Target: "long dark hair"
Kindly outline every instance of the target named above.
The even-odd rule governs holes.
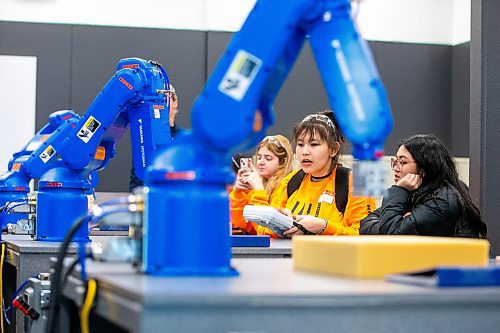
[[[425,190],[416,200],[431,195],[438,189],[443,186],[448,185],[458,193],[460,204],[464,210],[465,216],[470,224],[475,228],[481,238],[486,238],[487,230],[486,224],[482,221],[479,210],[472,200],[466,186],[459,178],[455,163],[448,150],[442,142],[436,137],[430,134],[424,134],[420,135],[415,135],[400,142],[411,154],[417,165],[417,170],[422,173],[423,177],[422,186]]]

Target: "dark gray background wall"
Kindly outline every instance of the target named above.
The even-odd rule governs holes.
[[[113,74],[119,59],[127,57],[138,57],[157,60],[165,67],[180,97],[180,111],[177,120],[180,125],[189,127],[189,111],[192,104],[233,33],[87,26],[0,22],[0,54],[37,56],[38,62],[36,126],[37,130],[45,124],[51,112],[62,109],[72,109],[81,115]],[[456,156],[468,156],[469,88],[469,44],[454,46],[377,42],[369,42],[383,81],[388,91],[394,117],[394,128],[386,143],[386,154],[392,154],[396,151],[398,141],[412,134],[421,133],[432,133],[440,137]],[[290,137],[291,127],[307,114],[328,108],[326,96],[311,52],[307,44],[278,96],[275,105],[277,121],[270,134],[282,133]],[[106,170],[101,171],[98,191],[126,191],[131,161],[129,136],[127,135],[119,142],[117,156]]]
[[[452,108],[451,147],[452,151],[458,156],[469,156],[469,140],[470,106],[470,41],[453,47],[452,58]]]

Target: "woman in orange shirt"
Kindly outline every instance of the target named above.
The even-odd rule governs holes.
[[[230,194],[230,207],[231,221],[234,227],[242,230],[248,234],[256,234],[258,226],[245,221],[242,214],[244,206],[248,204],[252,204],[253,197],[256,193],[263,194],[268,198],[272,198],[275,190],[285,176],[289,174],[292,170],[292,162],[293,158],[291,145],[288,139],[282,135],[266,136],[260,143],[257,148],[255,158],[255,167],[251,159],[241,159],[237,178],[233,188]]]
[[[370,197],[356,197],[352,195],[352,174],[348,174],[347,201],[346,205],[340,209],[337,200],[341,198],[340,189],[336,189],[336,178],[341,174],[338,162],[342,146],[345,140],[331,111],[325,111],[320,113],[309,115],[294,127],[294,139],[296,143],[296,157],[301,167],[303,174],[300,185],[293,193],[289,193],[288,184],[300,170],[294,171],[285,177],[269,197],[262,191],[254,190],[250,203],[256,205],[269,205],[277,208],[283,213],[295,219],[296,225],[284,233],[284,237],[292,237],[296,235],[309,234],[336,235],[359,235],[360,220],[364,218],[375,209],[375,199]],[[268,234],[274,237],[280,237],[265,227],[258,226],[257,234]],[[252,184],[255,178],[251,173],[242,178],[240,182]]]

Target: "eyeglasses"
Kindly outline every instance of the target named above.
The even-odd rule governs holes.
[[[307,121],[315,120],[320,121],[327,124],[327,126],[331,127],[334,131],[336,130],[335,126],[333,122],[328,116],[321,114],[312,114],[307,116],[302,120],[301,124]]]
[[[175,91],[176,90],[167,90],[167,96],[171,99],[173,100],[171,101],[176,101],[177,99],[177,95]]]
[[[267,136],[261,141],[264,142],[268,142],[275,145],[279,148],[283,148],[283,146],[281,142],[274,136]]]
[[[174,102],[175,101],[177,100],[177,96],[176,91],[173,85],[169,84],[169,89],[167,89],[167,96],[171,98]]]
[[[407,162],[402,160],[400,160],[394,157],[393,157],[390,159],[391,163],[391,168],[395,170],[402,170],[403,167],[408,164],[416,163],[415,161],[411,161]]]

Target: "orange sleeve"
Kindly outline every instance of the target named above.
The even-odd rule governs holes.
[[[246,231],[247,229],[242,228],[242,221],[247,225],[245,226],[252,225],[253,232],[259,235],[269,235],[273,238],[281,238],[269,229],[254,223],[247,223],[243,218],[242,212],[245,205],[248,204],[264,206],[271,206],[277,208],[286,208],[286,204],[288,199],[287,192],[287,186],[290,179],[296,171],[285,177],[273,192],[269,198],[265,190],[253,190],[246,194],[242,192],[235,192],[234,190],[230,193],[231,209],[231,220],[234,225]]]
[[[283,179],[273,192],[270,199],[270,206],[277,208],[286,208],[287,204],[289,197],[288,199],[287,189],[289,181],[298,170],[294,171],[293,171]]]
[[[373,211],[375,206],[375,199],[371,197],[349,197],[348,203],[344,215],[340,221],[335,221],[329,220],[327,227],[323,233],[325,235],[359,235],[360,221],[367,216],[369,212]]]
[[[233,226],[242,230],[249,234],[255,234],[257,233],[252,223],[247,223],[243,217],[243,211],[244,207],[248,202],[249,194],[245,193],[241,191],[236,191],[233,189],[230,193],[229,197],[230,199],[230,219]]]
[[[375,198],[371,197],[358,197],[352,196],[352,190],[353,186],[352,179],[352,175],[351,173],[349,184],[349,192],[347,205],[343,216],[340,221],[328,221],[328,225],[323,234],[328,235],[359,235],[360,221],[370,213],[375,210],[375,204],[376,206]]]
[[[269,202],[270,198],[267,194],[266,190],[254,190],[250,192],[249,199],[249,204],[253,205],[262,206],[269,206]]]
[[[249,204],[253,205],[262,206],[269,206],[269,201],[270,199],[265,190],[254,190],[249,193]],[[258,235],[269,235],[273,238],[280,238],[278,235],[274,234],[271,230],[260,225],[255,223],[251,223],[256,231],[257,236]]]
[[[268,200],[267,205],[277,208],[286,208],[286,204],[288,199],[286,188],[291,177],[290,175],[285,177],[278,186],[273,192]],[[274,238],[282,238],[276,234],[269,229],[259,225],[254,224],[258,235],[268,235]],[[256,197],[260,194],[255,193]]]

